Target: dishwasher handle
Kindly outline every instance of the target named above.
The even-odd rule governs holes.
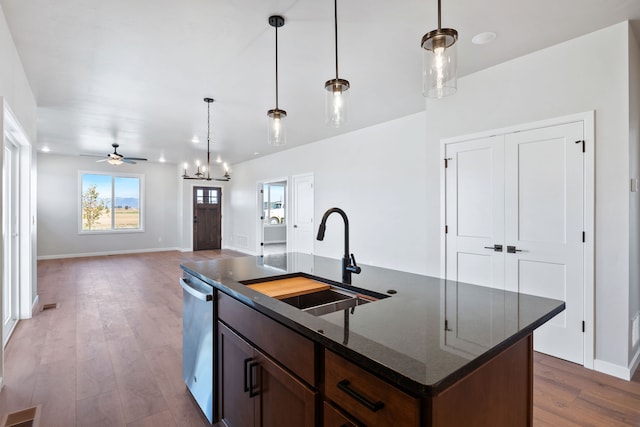
[[[213,293],[203,293],[198,290],[194,288],[186,281],[182,278],[180,278],[180,284],[183,289],[188,293],[194,297],[198,299],[203,301],[208,302],[213,300]]]

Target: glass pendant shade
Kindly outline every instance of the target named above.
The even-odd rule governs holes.
[[[457,42],[458,34],[456,30],[444,28],[432,31],[426,34],[422,40],[423,56],[423,96],[433,98],[440,98],[454,94],[457,89]]]
[[[343,79],[332,79],[325,83],[326,96],[325,97],[325,112],[326,124],[330,125],[337,128],[346,122],[348,118],[347,114],[348,110],[349,91],[348,90],[350,86],[348,81]]]
[[[285,111],[277,108],[268,111],[269,122],[268,131],[268,144],[275,146],[279,146],[286,145],[287,141],[286,136],[286,131],[285,120],[287,115]]]

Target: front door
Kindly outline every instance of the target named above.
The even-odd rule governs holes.
[[[193,192],[193,210],[194,214],[193,223],[193,250],[217,249],[221,249],[221,188],[217,187],[194,187]]]
[[[584,160],[581,142],[584,138],[583,121],[449,144],[445,150],[448,166],[445,173],[446,239],[446,258],[445,277],[450,279],[566,301],[566,310],[537,330],[534,337],[535,350],[581,364],[584,360],[584,336],[582,322],[584,318]]]

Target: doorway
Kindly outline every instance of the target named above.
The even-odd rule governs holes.
[[[272,255],[287,252],[287,226],[288,222],[287,207],[287,179],[260,183],[259,186],[259,205],[261,208],[260,216],[261,230],[261,251],[262,255]]]
[[[593,168],[589,166],[593,148],[593,130],[590,117],[586,114],[503,130],[486,132],[487,136],[480,135],[445,141],[443,145],[445,164],[443,185],[444,253],[444,274],[447,279],[562,300],[566,302],[566,310],[535,331],[535,350],[590,367],[593,362],[592,348],[593,336],[593,307],[586,304],[593,296],[593,279],[588,274],[593,264],[593,227],[590,219],[592,210]]]
[[[193,250],[221,249],[221,188],[217,187],[193,187],[193,210],[194,214],[193,223]]]
[[[11,137],[4,137],[3,184],[2,188],[3,194],[2,206],[3,212],[3,221],[2,225],[3,237],[3,285],[2,289],[3,345],[6,344],[17,323],[19,316],[19,295],[20,273],[19,263],[20,257],[19,232],[19,148]]]

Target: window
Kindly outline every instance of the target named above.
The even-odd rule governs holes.
[[[142,212],[142,191],[143,179],[141,175],[130,175],[126,174],[116,175],[88,172],[80,172],[80,232],[143,231]]]
[[[218,198],[219,188],[196,188],[196,202],[198,205],[203,204],[212,204],[214,205],[219,203]]]
[[[274,183],[269,183],[263,184],[263,212],[264,224],[269,224],[273,225],[278,224],[285,224],[285,206],[284,202],[286,186],[286,182],[276,182]]]

